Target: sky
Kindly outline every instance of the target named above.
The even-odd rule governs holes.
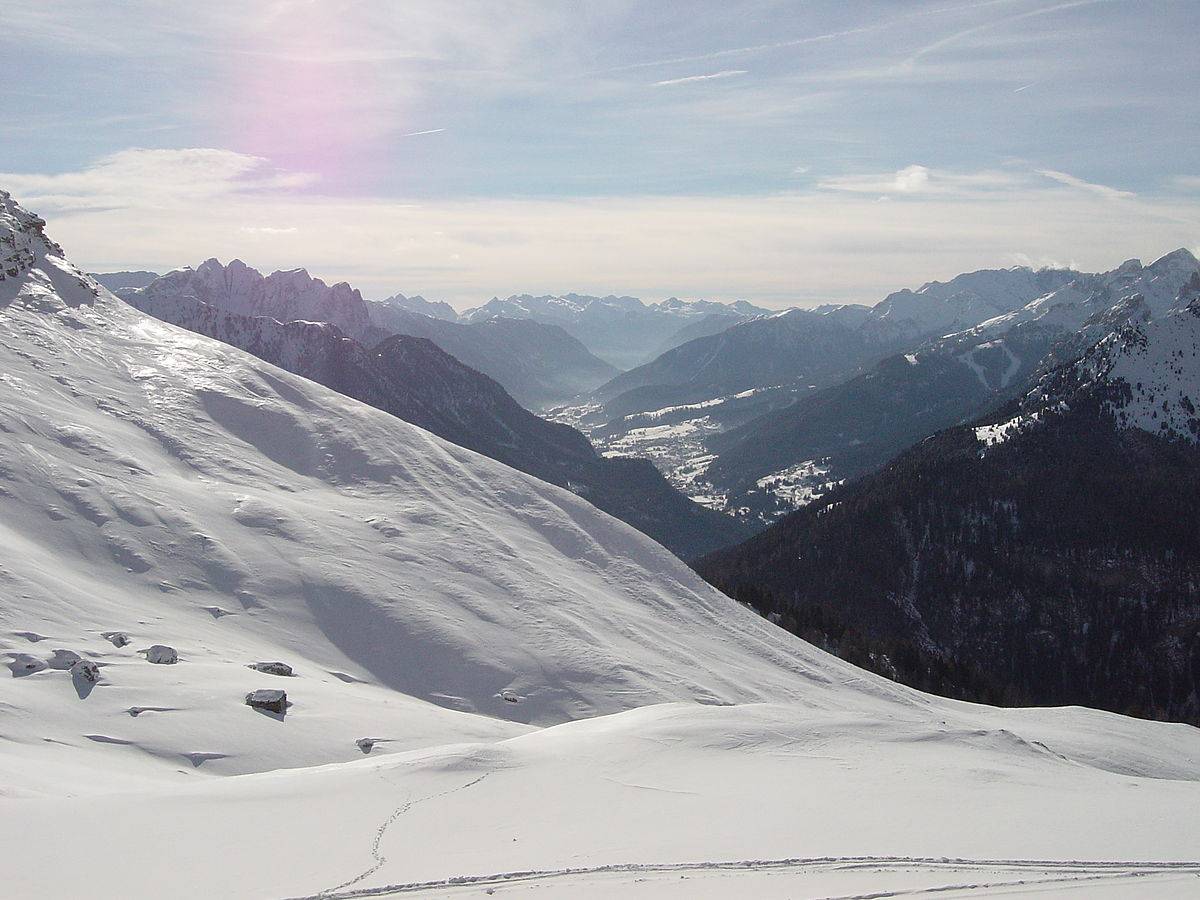
[[[497,295],[568,292],[754,301],[770,307],[876,300],[893,290],[984,267],[1063,265],[1103,271],[1134,255],[1148,260],[1181,246],[1200,252],[1200,3],[1195,0],[721,0],[369,0],[37,0],[0,0],[0,186],[46,219],[74,262],[95,271],[172,268],[235,256],[264,271],[301,266],[328,281],[347,280],[369,297],[418,293],[465,308]]]

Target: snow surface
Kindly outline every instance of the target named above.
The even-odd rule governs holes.
[[[18,272],[0,281],[0,655],[13,669],[0,683],[0,869],[5,896],[178,897],[523,896],[828,896],[983,886],[973,893],[1184,896],[1200,887],[1200,730],[1079,709],[1003,710],[929,697],[856,669],[783,632],[711,589],[657,544],[575,497],[225,346],[147,317],[109,295],[65,261],[35,220],[0,192],[0,253]],[[287,690],[285,715],[246,707],[248,692]],[[154,666],[137,652],[158,643],[177,649],[178,663]],[[285,678],[249,668],[258,660],[284,661],[296,674]],[[72,677],[75,656],[98,664],[99,682]]]

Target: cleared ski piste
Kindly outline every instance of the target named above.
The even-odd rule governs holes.
[[[7,195],[0,196],[0,235],[31,245],[34,263],[0,284],[0,659],[0,781],[0,883],[6,896],[177,897],[533,896],[776,897],[881,896],[934,891],[941,895],[1194,896],[1200,891],[1200,730],[1083,710],[1001,710],[929,697],[860,671],[782,632],[708,587],[666,551],[584,501],[216,343],[147,318],[94,287],[49,247]],[[247,708],[244,695],[258,689],[285,689],[291,705],[282,717]],[[74,679],[55,650],[68,650],[101,666],[96,685]],[[153,665],[140,651],[159,643],[178,650],[178,663]],[[254,671],[251,662],[287,662],[295,678]],[[131,637],[121,648],[103,635],[117,630]]]

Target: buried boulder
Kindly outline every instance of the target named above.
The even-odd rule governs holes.
[[[111,642],[115,647],[120,648],[124,647],[130,643],[130,638],[126,633],[118,631],[102,632],[102,637]]]
[[[53,651],[51,658],[47,660],[48,666],[53,669],[74,671],[74,666],[80,662],[83,658],[76,652],[71,650],[61,649],[57,649]]]
[[[78,659],[69,669],[74,688],[81,701],[87,698],[100,679],[100,670],[96,662],[84,659]]]
[[[27,676],[46,669],[48,664],[43,660],[26,653],[11,653],[11,661],[8,666],[14,678]]]
[[[156,644],[141,652],[145,653],[148,662],[156,664],[174,664],[178,662],[178,653],[174,648],[164,645]]]
[[[70,668],[70,672],[73,678],[87,683],[94,684],[100,680],[100,671],[98,666],[94,661],[83,659],[79,659]]]
[[[286,714],[288,703],[286,694],[283,690],[271,689],[260,689],[247,694],[245,698],[245,704],[257,710],[282,715]]]
[[[285,677],[293,677],[294,673],[290,665],[277,661],[262,661],[249,664],[248,667],[260,672]]]

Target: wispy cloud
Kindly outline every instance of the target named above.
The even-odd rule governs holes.
[[[1038,169],[1037,173],[1047,178],[1069,187],[1085,191],[1110,200],[1132,198],[1136,196],[1133,192],[1125,191],[1105,185],[1090,182],[1064,172],[1046,169]]]
[[[1019,173],[996,170],[986,170],[975,172],[960,172],[937,170],[921,165],[913,164],[892,173],[868,174],[825,178],[818,183],[818,188],[825,190],[861,194],[874,194],[886,197],[894,194],[911,195],[978,197],[1020,187],[1029,180]]]
[[[435,134],[446,132],[446,128],[437,128],[435,129],[431,129],[411,132],[401,135],[403,137],[411,137]]]
[[[883,26],[882,22],[866,26],[787,40],[719,50],[705,53],[639,62],[617,67],[607,70],[612,72],[714,60],[734,56],[778,50],[825,42],[878,30]]]
[[[910,69],[926,57],[966,38],[1004,26],[1032,18],[1113,1],[1114,0],[1070,0],[987,21],[955,32],[921,47],[906,58],[900,68]]]
[[[725,70],[713,73],[688,76],[654,82],[652,86],[666,86],[720,79],[744,75],[748,73],[747,70]]]
[[[0,183],[35,207],[52,211],[75,211],[146,206],[156,208],[194,205],[208,199],[227,195],[284,191],[308,186],[315,180],[311,174],[279,171],[263,158],[214,148],[152,149],[133,148],[108,155],[82,170],[58,174],[0,173]]]

